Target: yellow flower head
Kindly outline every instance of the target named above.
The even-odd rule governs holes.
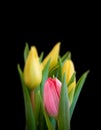
[[[38,86],[40,83],[42,79],[42,71],[41,64],[40,64],[38,55],[37,50],[35,46],[32,46],[30,51],[29,52],[25,65],[24,70],[24,80],[27,86],[31,89],[32,89]]]
[[[66,60],[64,64],[62,69],[62,73],[64,73],[65,71],[66,75],[66,83],[68,84],[71,78],[75,71],[73,62],[71,61],[73,60]],[[71,105],[73,98],[74,93],[76,85],[76,77],[73,82],[69,85],[68,90],[69,97],[70,101],[70,105]]]
[[[50,65],[49,69],[53,68],[57,63],[60,49],[60,42],[58,42],[53,48],[51,51],[46,57],[43,61],[42,63],[43,69],[50,58]]]

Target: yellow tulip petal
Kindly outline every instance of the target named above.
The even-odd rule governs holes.
[[[68,83],[71,77],[75,71],[74,68],[73,62],[70,60],[66,60],[63,66],[62,73],[64,73],[65,71],[66,75],[66,82]]]
[[[29,54],[26,61],[24,69],[24,80],[27,86],[32,89],[35,87],[37,87],[40,83],[42,79],[42,74],[41,63],[40,65],[38,54],[36,49],[34,45],[29,52]]]
[[[66,60],[64,64],[62,69],[62,73],[66,73],[66,83],[68,84],[72,76],[75,71],[73,62],[71,61],[73,60]],[[72,82],[68,88],[68,93],[70,102],[70,106],[71,105],[73,98],[74,93],[75,91],[76,83],[76,79],[74,79],[73,84]]]
[[[58,42],[53,48],[51,51],[46,57],[43,61],[42,63],[43,69],[50,58],[50,68],[48,69],[50,69],[56,65],[58,60],[59,53],[60,49],[60,42]]]

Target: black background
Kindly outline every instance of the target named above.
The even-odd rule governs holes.
[[[100,119],[100,89],[100,80],[99,80],[101,72],[100,71],[100,53],[101,49],[100,45],[101,41],[100,34],[100,24],[99,9],[97,12],[96,8],[91,9],[87,10],[87,8],[73,10],[69,10],[65,7],[62,13],[61,12],[62,8],[56,7],[57,13],[51,12],[53,8],[50,9],[50,13],[44,15],[44,13],[48,11],[44,11],[42,14],[40,10],[38,15],[38,10],[32,11],[32,15],[27,14],[27,8],[24,9],[23,13],[18,13],[18,12],[11,16],[11,20],[9,13],[7,16],[2,25],[1,36],[2,41],[0,45],[1,49],[1,56],[3,56],[0,63],[5,68],[0,71],[4,73],[0,76],[5,78],[1,83],[3,87],[3,91],[0,91],[2,101],[0,105],[4,112],[1,111],[1,117],[3,128],[6,127],[15,130],[20,130],[20,129],[24,130],[25,124],[24,102],[22,90],[20,80],[17,69],[18,62],[23,70],[24,65],[23,54],[25,43],[28,42],[29,46],[35,45],[37,48],[39,56],[41,52],[44,51],[46,56],[53,47],[57,42],[61,42],[60,54],[61,56],[67,51],[71,51],[72,55],[72,59],[74,63],[76,71],[77,79],[86,71],[89,69],[90,71],[86,81],[82,90],[74,112],[73,117],[71,121],[71,130],[81,130],[83,129],[88,130],[93,128],[98,129],[100,125],[99,121]],[[67,13],[65,9],[68,10]]]

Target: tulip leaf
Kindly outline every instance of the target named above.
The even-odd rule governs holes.
[[[44,52],[42,52],[39,58],[40,64],[42,62],[44,54]]]
[[[56,119],[54,117],[50,117],[50,119],[53,129],[54,130],[56,129]]]
[[[46,111],[45,110],[44,108],[44,114],[46,122],[48,129],[49,130],[55,130],[54,126],[52,126],[52,122],[50,120]]]
[[[38,125],[37,129],[40,130],[47,130],[47,127],[49,126],[47,126],[44,114],[42,103],[41,94],[40,96],[40,100],[41,98],[40,103],[40,109],[38,121],[39,121],[38,124]]]
[[[73,98],[75,90],[76,85],[76,81],[75,78],[76,80],[75,74],[77,73],[74,72],[71,77],[67,85],[68,91],[69,101],[70,105],[71,105]],[[73,83],[75,84],[72,84]]]
[[[44,115],[48,129],[49,130],[55,130],[53,125],[52,124],[48,115],[43,104],[43,102],[41,98],[41,103]]]
[[[67,51],[61,58],[63,64],[65,61],[65,60],[70,59],[71,59],[71,52],[69,51]]]
[[[75,90],[73,99],[70,109],[70,120],[72,117],[72,115],[76,105],[78,99],[81,91],[86,79],[89,72],[90,71],[86,71],[80,78],[77,83]]]
[[[59,60],[58,64],[59,64],[58,72],[57,76],[60,81],[62,81],[62,62],[60,57]]]
[[[23,91],[24,98],[25,108],[26,122],[26,126],[27,130],[36,130],[35,121],[33,112],[31,103],[29,94],[26,86],[23,79],[23,72],[22,72],[20,67],[18,63],[18,67],[17,65],[18,69],[18,70],[21,82]]]
[[[33,95],[34,93],[34,102],[35,106],[34,104],[34,111],[33,109],[34,113],[34,114],[36,125],[40,124],[39,123],[39,119],[41,106],[40,99],[40,91],[38,90],[38,86],[34,91]],[[36,91],[36,89],[37,89],[37,90]]]
[[[25,63],[29,52],[29,48],[28,43],[26,43],[24,51],[24,61]]]
[[[58,69],[60,65],[60,59],[55,66],[51,68],[50,72],[49,70],[49,75],[52,76],[54,74],[56,76]],[[66,61],[64,60],[71,59],[71,52],[68,51],[61,57],[58,58],[61,59],[61,62],[62,64]]]
[[[67,86],[68,88],[71,84],[72,83],[73,83],[75,78],[75,74],[77,73],[74,72],[71,77],[71,78],[68,83]]]
[[[43,97],[44,84],[48,77],[49,68],[50,64],[50,59],[45,66],[42,73],[42,81],[40,87],[41,96]]]
[[[62,62],[60,56],[59,59],[56,65],[52,68],[51,69],[49,72],[49,76],[51,76],[52,78],[53,75],[57,77],[60,77],[56,75],[59,75],[62,70]]]
[[[66,80],[66,76],[64,73],[63,78],[61,90],[60,99],[59,109],[58,118],[58,130],[70,130],[70,116],[69,107],[68,96],[67,92],[68,94],[67,89]]]
[[[59,65],[55,65],[49,72],[49,76],[52,77],[53,75],[56,76],[57,74],[58,69]]]

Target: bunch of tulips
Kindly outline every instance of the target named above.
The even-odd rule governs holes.
[[[17,65],[19,76],[20,76],[24,99],[25,111],[26,122],[25,129],[28,130],[70,130],[70,122],[78,99],[81,91],[84,84],[89,71],[84,72],[78,80],[76,78],[76,73],[75,69],[74,64],[71,58],[71,52],[67,51],[63,56],[60,56],[60,47],[61,43],[59,41],[52,49],[49,54],[45,57],[43,51],[39,56],[37,50],[35,46],[31,46],[30,49],[28,43],[26,43],[24,50],[24,66],[23,71],[18,63],[18,65]]]

